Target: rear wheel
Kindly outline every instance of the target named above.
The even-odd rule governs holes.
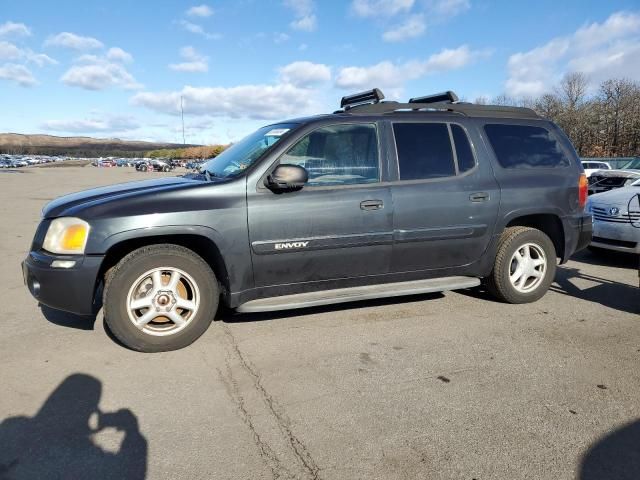
[[[123,344],[132,349],[144,352],[155,352],[179,349],[191,344],[206,331],[214,317],[218,306],[219,290],[214,274],[208,264],[192,251],[180,246],[167,244],[144,247],[134,251],[122,259],[109,274],[105,282],[104,299],[104,313],[105,321],[110,330]]]
[[[519,226],[506,228],[501,236],[492,274],[486,279],[488,289],[494,296],[503,301],[516,304],[536,301],[546,293],[555,276],[556,266],[556,252],[552,241],[544,232],[533,228]]]

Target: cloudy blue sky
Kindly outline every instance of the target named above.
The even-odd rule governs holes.
[[[187,143],[223,143],[237,139],[260,125],[275,120],[336,109],[341,95],[378,86],[389,98],[400,99],[451,89],[467,99],[504,93],[514,96],[533,96],[550,90],[567,71],[586,72],[594,88],[606,77],[625,77],[640,81],[640,9],[637,1],[538,0],[534,2],[474,0],[275,0],[150,1],[0,0],[0,132],[82,135],[181,142],[180,97],[184,99]]]

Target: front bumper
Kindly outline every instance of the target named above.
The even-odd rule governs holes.
[[[606,249],[624,252],[640,254],[640,229],[629,223],[608,222],[596,220],[594,222],[594,232],[591,246]]]
[[[33,297],[41,303],[52,308],[82,315],[89,315],[95,313],[97,305],[94,301],[94,295],[97,285],[98,273],[104,256],[67,256],[53,255],[39,251],[32,251],[22,263],[23,279]],[[51,265],[56,260],[62,261],[75,260],[75,265],[70,268],[56,268]]]

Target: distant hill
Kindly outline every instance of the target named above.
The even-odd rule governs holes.
[[[49,135],[37,134],[0,133],[0,153],[44,155],[66,155],[80,157],[118,156],[129,157],[141,156],[143,152],[152,150],[180,148],[198,146],[191,144],[185,145],[181,144],[123,140],[115,138],[104,139],[87,137],[61,137]]]

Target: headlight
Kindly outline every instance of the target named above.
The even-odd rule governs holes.
[[[638,180],[638,177],[632,177],[634,178],[629,178],[624,182],[624,186],[628,186],[632,184],[637,180]]]
[[[85,249],[90,228],[88,223],[78,218],[69,217],[55,218],[51,223],[46,234],[43,245],[44,249],[52,253],[61,254],[83,254]]]

